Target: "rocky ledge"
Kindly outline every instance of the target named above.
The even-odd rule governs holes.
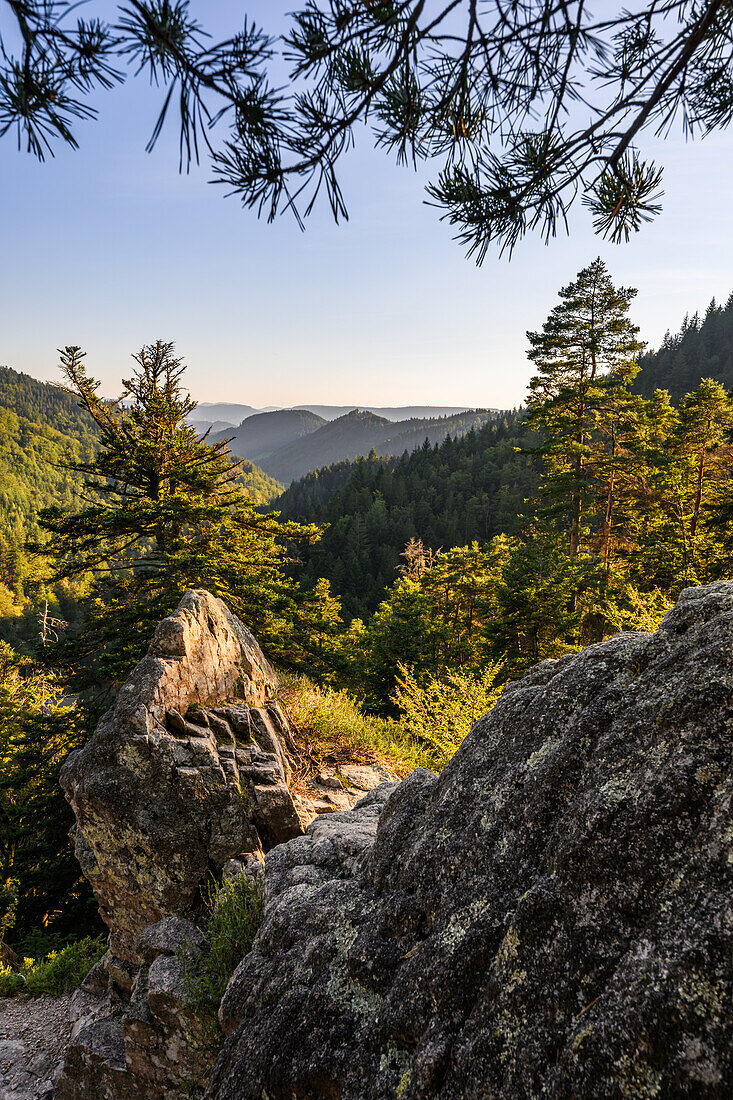
[[[261,932],[227,988],[219,1016],[229,1036],[210,1081],[208,1100],[381,1100],[598,1097],[613,1098],[731,1097],[733,1087],[733,582],[687,590],[654,635],[622,634],[573,656],[543,663],[508,688],[439,777],[420,769],[392,791],[385,804],[373,794],[355,811],[312,824],[307,835],[274,849],[265,860],[268,900]]]

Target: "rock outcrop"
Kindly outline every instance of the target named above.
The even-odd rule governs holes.
[[[135,945],[142,961],[135,974],[131,997],[123,997],[115,986],[115,968],[109,957],[98,963],[76,995],[81,1003],[72,1005],[72,1036],[60,1074],[55,1081],[54,1100],[158,1100],[179,1100],[205,1084],[209,1069],[203,1024],[191,1004],[185,977],[186,967],[196,967],[204,938],[198,927],[180,918],[168,917],[143,931]]]
[[[263,849],[302,833],[314,815],[289,791],[295,749],[288,724],[274,698],[276,678],[252,634],[216,599],[204,591],[188,591],[175,613],[159,624],[147,655],[133,670],[89,742],[69,758],[62,771],[61,783],[76,816],[76,852],[109,927],[111,954],[133,969],[141,962],[135,946],[138,935],[148,926],[170,915],[195,917],[200,903],[200,887],[212,873],[218,875],[228,860],[262,859]]]
[[[255,944],[230,983],[219,1013],[229,1035],[206,1094],[212,1100],[371,1100],[436,1098],[440,1100],[731,1097],[733,1090],[733,582],[687,590],[655,635],[622,634],[573,656],[543,663],[508,688],[490,714],[479,722],[439,778],[420,769],[396,788],[385,803],[371,847],[365,818],[375,822],[380,800],[372,794],[356,812],[317,821],[306,836],[274,850],[265,860],[269,902]],[[354,830],[361,819],[365,829],[360,843]]]
[[[76,852],[110,930],[110,952],[84,983],[98,998],[78,1023],[56,1094],[65,1100],[96,1097],[176,1100],[201,1071],[197,1020],[189,1008],[181,955],[202,945],[196,923],[202,907],[201,887],[224,874],[253,873],[270,847],[302,834],[321,808],[333,811],[337,805],[317,806],[291,789],[298,757],[289,724],[275,699],[276,677],[253,636],[218,599],[203,591],[188,591],[175,612],[158,626],[147,656],[134,669],[88,743],[65,763],[60,780],[76,816]],[[380,778],[366,769],[352,792],[335,783],[349,806]]]

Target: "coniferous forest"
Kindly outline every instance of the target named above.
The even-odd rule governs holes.
[[[72,932],[98,930],[88,887],[80,879],[67,835],[71,816],[56,783],[61,762],[85,738],[127,671],[143,654],[154,624],[175,606],[185,588],[201,586],[222,597],[253,630],[277,667],[361,708],[362,713],[429,740],[438,765],[449,741],[425,730],[426,707],[449,683],[453,707],[461,697],[469,711],[529,666],[628,630],[652,630],[684,587],[726,576],[731,566],[733,403],[729,390],[733,345],[733,300],[689,321],[655,352],[646,352],[632,315],[635,290],[616,286],[604,264],[596,259],[559,292],[558,302],[541,327],[528,334],[528,354],[535,372],[523,405],[457,437],[392,456],[369,455],[313,471],[283,491],[251,463],[240,463],[220,436],[211,442],[191,425],[195,405],[186,392],[184,364],[171,344],[148,344],[139,351],[121,403],[103,399],[79,348],[65,348],[61,363],[64,390],[3,369],[0,373],[0,507],[3,522],[0,546],[0,701],[3,771],[0,793],[0,926],[6,945],[53,944]],[[75,700],[73,712],[49,706],[49,698]]]

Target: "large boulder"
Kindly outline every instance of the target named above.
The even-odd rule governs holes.
[[[351,855],[342,833],[354,815],[335,815],[326,836],[322,822],[265,860],[269,899],[260,933],[229,985],[219,1015],[230,1035],[209,1083],[209,1100],[383,1100],[521,1098],[616,1098],[731,1097],[733,1086],[733,582],[687,590],[654,635],[623,634],[561,660],[544,662],[505,690],[496,707],[477,724],[441,777],[419,769],[392,792],[381,814],[374,844]]]
[[[204,591],[188,590],[174,613],[159,624],[146,657],[133,669],[87,745],[70,756],[62,770],[61,783],[76,816],[76,852],[110,930],[111,954],[133,973],[141,961],[135,943],[147,926],[171,915],[196,917],[201,901],[200,888],[213,875],[218,876],[229,861],[261,860],[264,849],[302,833],[313,815],[290,790],[296,748],[287,722],[275,699],[276,676],[252,634],[230,612],[224,603]]]
[[[175,612],[158,625],[148,653],[122,685],[112,709],[102,718],[89,743],[67,760],[60,780],[76,816],[76,852],[110,930],[110,950],[84,982],[93,1000],[83,1004],[56,1088],[58,1100],[135,1100],[176,1100],[192,1090],[207,1070],[198,1018],[191,1004],[184,972],[205,944],[196,923],[202,907],[202,886],[226,873],[258,873],[266,849],[302,834],[316,812],[291,789],[298,757],[288,722],[275,699],[276,677],[251,633],[209,592],[188,590]]]
[[[265,852],[292,839],[303,839],[308,824],[322,812],[335,820],[368,791],[393,776],[379,765],[326,768],[302,788],[309,798],[293,790],[299,762],[292,731],[276,699],[277,679],[254,637],[222,602],[204,591],[189,590],[174,613],[157,626],[148,654],[132,671],[88,743],[66,761],[60,780],[76,816],[76,852],[110,930],[110,950],[84,982],[89,995],[82,1000],[55,1093],[60,1100],[136,1100],[175,1100],[200,1085],[209,1068],[197,1013],[191,1004],[185,970],[200,965],[195,956],[206,948],[196,922],[202,910],[202,887],[226,874],[258,874]],[[347,863],[373,839],[376,823],[374,807],[383,805],[385,791],[376,792],[350,838],[333,848]]]

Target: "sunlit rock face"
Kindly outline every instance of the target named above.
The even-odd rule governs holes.
[[[77,819],[76,850],[110,930],[111,954],[132,968],[141,962],[134,942],[146,927],[169,915],[195,916],[200,904],[200,887],[230,861],[262,860],[263,849],[302,833],[314,814],[288,789],[293,769],[294,744],[286,719],[274,699],[277,678],[252,634],[215,598],[205,591],[188,590],[174,614],[159,623],[147,656],[133,670],[87,745],[69,758],[60,780]]]
[[[620,635],[569,657],[543,663],[506,689],[498,704],[476,726],[439,778],[421,769],[395,788],[357,837],[359,810],[324,820],[265,859],[269,902],[255,944],[229,984],[219,1014],[229,1036],[209,1085],[209,1100],[337,1098],[343,1100],[642,1097],[731,1097],[733,1085],[733,582],[687,590],[654,635]]]
[[[288,723],[274,698],[276,677],[253,636],[218,599],[203,591],[188,591],[174,613],[158,625],[149,652],[128,677],[88,744],[66,762],[61,781],[76,816],[76,850],[110,930],[110,951],[86,979],[86,994],[54,1093],[61,1100],[83,1100],[87,1098],[177,1100],[205,1081],[208,1069],[199,1020],[191,1005],[184,971],[205,944],[195,921],[203,904],[201,888],[224,874],[251,873],[261,866],[265,850],[302,833],[315,812],[289,789],[295,766],[295,747]]]

